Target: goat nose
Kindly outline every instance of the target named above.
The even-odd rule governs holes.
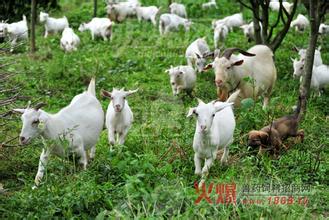
[[[24,136],[20,136],[20,142],[24,142],[25,138]]]
[[[201,125],[201,130],[204,130],[202,131],[206,130],[207,126],[203,125]]]
[[[215,80],[216,85],[219,86],[224,82],[221,80]]]
[[[174,81],[173,83],[172,81],[171,85],[175,85]]]

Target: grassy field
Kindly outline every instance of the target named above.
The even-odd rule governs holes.
[[[292,78],[292,63],[289,57],[298,57],[292,46],[307,47],[308,33],[297,33],[291,30],[276,53],[275,60],[278,72],[278,78],[272,97],[269,110],[263,111],[260,102],[235,109],[237,124],[234,137],[235,141],[230,147],[229,164],[221,167],[219,159],[212,168],[207,183],[222,184],[236,183],[237,189],[237,205],[209,204],[205,201],[195,204],[198,194],[194,187],[194,182],[199,180],[194,174],[193,152],[192,145],[196,119],[186,119],[188,109],[197,105],[197,101],[184,95],[173,97],[169,83],[169,77],[164,71],[171,66],[185,64],[185,48],[197,38],[205,36],[213,48],[213,34],[210,26],[212,18],[220,18],[239,11],[239,5],[230,0],[221,0],[219,10],[200,11],[201,0],[182,0],[188,8],[188,14],[195,23],[189,33],[181,31],[160,38],[158,28],[153,27],[151,23],[139,23],[134,18],[114,26],[114,37],[111,42],[91,41],[89,33],[78,33],[82,42],[77,52],[66,54],[59,47],[59,35],[43,38],[43,25],[37,24],[37,52],[33,58],[27,51],[28,47],[21,47],[18,52],[0,58],[5,62],[16,61],[7,70],[18,72],[9,84],[20,84],[24,96],[29,96],[33,102],[44,101],[47,105],[44,110],[54,113],[68,104],[75,95],[85,90],[90,77],[96,76],[96,90],[105,110],[110,101],[100,97],[99,92],[101,88],[109,90],[113,88],[139,89],[138,93],[129,98],[129,103],[134,113],[135,121],[124,146],[115,146],[110,149],[107,139],[107,131],[103,132],[97,147],[96,156],[85,172],[74,166],[72,161],[51,157],[42,185],[36,190],[32,190],[33,183],[42,146],[41,140],[37,139],[27,147],[7,148],[0,149],[0,181],[7,191],[0,195],[0,218],[49,218],[53,217],[102,219],[109,217],[136,218],[166,218],[171,217],[187,219],[194,218],[239,219],[324,219],[328,217],[328,181],[329,168],[328,159],[329,131],[328,114],[329,92],[325,92],[323,96],[309,99],[307,116],[299,127],[305,129],[305,140],[303,144],[292,139],[285,142],[291,149],[282,152],[280,159],[272,160],[266,156],[259,158],[247,149],[246,134],[253,129],[258,129],[270,123],[272,119],[291,113],[298,96],[299,82]],[[311,191],[303,195],[292,195],[296,201],[299,197],[307,197],[308,204],[268,204],[269,195],[264,195],[259,198],[263,202],[259,204],[243,204],[242,187],[246,184],[266,184],[311,184]],[[81,22],[90,20],[92,12],[92,2],[61,0],[62,10],[50,13],[55,16],[65,14],[76,31]],[[213,71],[198,75],[195,95],[205,101],[216,99]],[[240,30],[236,29],[227,39],[225,46],[248,49],[254,43],[248,43]],[[0,135],[1,141],[18,135],[21,128],[20,116],[15,116],[6,129],[2,128]],[[324,63],[329,64],[328,36],[320,39]],[[166,8],[166,1],[142,0],[143,5],[161,5],[164,13]],[[100,0],[98,16],[105,16],[104,5]],[[243,16],[251,21],[251,14],[246,9]],[[25,107],[27,102],[18,102],[15,107]],[[215,188],[210,197],[216,200]],[[305,10],[300,6],[298,11],[305,14]]]

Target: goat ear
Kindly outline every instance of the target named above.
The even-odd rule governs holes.
[[[225,108],[233,105],[233,103],[221,102],[216,102],[214,108],[215,106],[215,111],[217,112],[223,110]]]
[[[101,92],[101,96],[111,98],[111,93],[107,91],[102,89]]]
[[[40,109],[45,106],[47,105],[44,103],[39,103],[33,108],[38,111]]]
[[[197,98],[197,99],[199,106],[201,104],[205,104],[201,99]]]
[[[204,68],[203,71],[206,71],[212,68],[213,68],[213,63],[211,63],[207,64]]]
[[[244,60],[240,60],[235,62],[231,65],[234,66],[238,66],[243,64]]]
[[[317,50],[321,51],[321,47],[320,45],[317,49]]]
[[[292,62],[295,62],[295,59],[291,57],[290,58]]]
[[[130,90],[126,92],[126,95],[129,96],[137,92],[139,89],[135,89],[137,90]]]
[[[18,113],[23,114],[25,111],[25,109],[13,109],[12,111],[16,113]]]
[[[186,117],[191,117],[195,112],[196,108],[190,108],[188,113]]]

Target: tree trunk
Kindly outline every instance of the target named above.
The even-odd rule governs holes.
[[[31,5],[31,53],[34,53],[36,51],[35,36],[35,31],[36,15],[36,6],[37,2],[36,1],[38,0],[32,0]]]
[[[93,17],[97,17],[97,0],[92,1],[94,2],[94,6]]]
[[[304,69],[305,73],[300,87],[301,107],[301,115],[305,115],[306,111],[306,107],[307,101],[310,95],[310,89],[312,74],[314,58],[314,54],[316,49],[316,45],[318,37],[318,30],[320,21],[319,12],[319,7],[320,5],[318,0],[309,0],[309,7],[310,25],[311,29],[310,34],[309,44],[306,55],[305,63],[305,67]]]

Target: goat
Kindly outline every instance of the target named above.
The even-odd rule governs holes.
[[[322,23],[321,23],[319,27],[319,33],[322,34],[329,34],[329,25]]]
[[[180,26],[184,26],[185,30],[185,31],[189,31],[192,24],[192,23],[190,20],[180,17],[179,16],[175,14],[171,14],[165,13],[160,16],[159,27],[160,36],[161,35],[166,34],[170,31],[174,30],[178,30]]]
[[[92,39],[93,41],[97,35],[98,36],[102,37],[105,42],[106,40],[107,42],[108,38],[112,39],[112,27],[114,23],[109,19],[107,18],[94,18],[88,23],[82,23],[79,27],[79,31],[82,32],[86,30],[90,30]]]
[[[173,95],[177,95],[183,90],[184,90],[191,95],[191,93],[193,90],[195,86],[196,80],[196,74],[194,69],[190,66],[179,66],[175,67],[171,66],[170,69],[166,70],[170,77],[170,82],[172,89]]]
[[[129,1],[125,2],[121,2],[113,4],[110,4],[106,6],[107,13],[109,17],[111,20],[121,22],[130,16],[135,16],[136,14],[136,10],[140,5],[141,4],[137,1]]]
[[[217,9],[218,8],[217,5],[216,0],[210,0],[209,2],[205,3],[202,4],[202,9],[206,9],[213,8],[213,7]]]
[[[136,12],[138,20],[139,21],[143,20],[142,19],[147,21],[151,21],[154,26],[156,26],[156,16],[160,9],[155,6],[150,6],[148,7],[138,7],[136,8]]]
[[[314,57],[314,61],[313,65],[318,66],[323,64],[323,63],[321,55],[321,47],[318,47],[315,51]],[[300,57],[300,60],[303,61],[306,59],[306,55],[307,49],[300,49],[296,47],[295,48],[295,49],[298,53]]]
[[[295,30],[298,31],[303,31],[307,28],[308,28],[310,24],[309,20],[304,16],[305,15],[299,14],[296,19],[292,21],[290,27],[293,28],[295,27]]]
[[[287,2],[282,2],[283,9],[284,8],[288,13],[289,15],[292,12],[293,6],[295,4]],[[269,7],[274,11],[279,11],[281,6],[280,7],[280,2],[276,1],[273,2],[272,0],[269,4]]]
[[[185,6],[183,4],[175,3],[175,2],[169,5],[169,9],[171,14],[175,14],[181,17],[186,18],[187,18],[187,14]]]
[[[62,49],[66,52],[76,51],[78,46],[79,46],[80,42],[80,38],[75,34],[72,28],[66,28],[63,30],[62,37],[60,40],[60,45]]]
[[[108,137],[110,145],[114,145],[115,143],[124,144],[126,136],[128,132],[131,127],[133,120],[133,114],[127,102],[126,97],[130,96],[138,91],[138,89],[130,91],[124,91],[124,89],[118,90],[113,88],[113,92],[109,92],[104,90],[101,91],[102,96],[109,98],[111,101],[107,108],[106,119],[105,123],[108,130]],[[119,139],[116,141],[117,134]]]
[[[244,24],[244,19],[243,21],[242,13],[237,13],[232,15],[231,15],[224,18],[223,19],[215,20],[212,21],[212,25],[213,29],[215,29],[217,25],[223,24],[227,26],[231,32],[232,30],[233,32],[233,27],[239,27]]]
[[[239,27],[243,30],[243,32],[245,37],[247,38],[248,42],[252,42],[250,41],[255,40],[255,34],[254,25],[253,21],[248,24],[246,24]],[[262,25],[260,21],[259,24],[261,33],[262,31]],[[262,38],[262,35],[261,36]]]
[[[199,38],[193,42],[187,47],[186,51],[185,56],[187,60],[188,65],[192,67],[195,66],[198,72],[202,72],[206,63],[206,57],[211,53],[210,49],[204,37],[204,38]]]
[[[55,33],[62,32],[65,28],[69,27],[69,24],[67,19],[65,16],[62,18],[55,18],[49,17],[49,15],[48,13],[40,12],[40,21],[41,23],[45,23],[45,33],[44,37],[47,38],[48,34],[51,33]]]
[[[69,105],[62,109],[57,114],[50,114],[40,109],[45,104],[38,104],[35,108],[30,108],[30,104],[26,109],[14,109],[15,112],[23,113],[21,117],[23,124],[19,140],[22,145],[26,145],[30,143],[32,139],[41,136],[45,139],[53,140],[55,142],[50,146],[44,147],[40,156],[38,171],[35,180],[35,184],[37,187],[40,183],[44,174],[45,167],[49,159],[50,154],[54,154],[61,157],[65,157],[65,151],[62,140],[68,141],[69,145],[69,150],[77,154],[80,158],[79,162],[80,162],[85,170],[88,164],[87,157],[87,150],[90,150],[90,159],[94,158],[96,149],[96,144],[103,128],[104,120],[104,113],[101,105],[95,95],[95,79],[93,78],[88,86],[88,90],[74,97]]]
[[[218,42],[220,41],[224,42],[229,32],[229,28],[224,24],[219,24],[215,27],[214,32],[214,41],[215,49],[218,49]]]

